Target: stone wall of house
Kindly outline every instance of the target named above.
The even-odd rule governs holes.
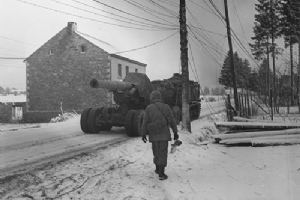
[[[27,83],[27,103],[26,107],[27,112],[35,113],[39,112],[43,113],[48,112],[50,113],[62,111],[81,111],[86,108],[91,107],[99,107],[111,103],[111,94],[102,89],[94,89],[90,88],[89,83],[92,78],[106,80],[110,80],[110,67],[109,54],[76,33],[76,23],[69,23],[67,27],[62,30],[47,42],[26,60],[27,70],[26,68]]]
[[[0,102],[0,123],[4,123],[11,122],[12,112],[12,105],[11,103],[5,104]]]

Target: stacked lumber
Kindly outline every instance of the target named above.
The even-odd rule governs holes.
[[[224,128],[224,127],[229,129],[229,131],[223,134],[219,134],[213,136],[216,142],[221,144],[228,145],[248,145],[255,146],[278,145],[283,145],[300,144],[300,124],[285,123],[253,122],[221,122],[216,124],[216,128]]]

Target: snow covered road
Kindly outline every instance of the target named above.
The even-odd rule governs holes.
[[[280,200],[284,199],[295,200],[300,196],[300,145],[255,148],[251,147],[227,147],[213,144],[203,145],[197,144],[194,135],[203,130],[209,130],[213,122],[198,120],[192,123],[193,134],[179,133],[183,143],[174,154],[169,154],[167,172],[169,180],[159,181],[155,173],[152,158],[151,145],[143,143],[140,138],[132,138],[127,141],[96,151],[53,164],[25,174],[7,178],[0,181],[0,199],[85,199],[118,200],[195,200],[201,199],[216,200],[261,200],[265,199]]]
[[[0,177],[3,177],[12,174],[30,170],[33,168],[50,161],[54,162],[79,154],[77,153],[86,152],[110,144],[127,140],[128,139],[124,133],[124,129],[116,128],[109,132],[104,132],[101,134],[96,134],[86,135],[81,132],[79,125],[79,118],[75,118],[66,122],[53,124],[44,124],[39,128],[29,128],[12,131],[0,132]]]
[[[36,167],[49,162],[56,162],[63,159],[74,156],[83,152],[88,152],[97,148],[127,140],[128,139],[123,128],[114,128],[109,132],[103,132],[100,134],[83,134],[80,128],[79,117],[61,123],[39,124],[12,125],[14,124],[1,125],[0,130],[0,178],[9,175],[29,171]],[[221,112],[224,108],[224,101],[218,101],[216,102],[203,102],[201,111],[200,118],[208,116],[214,113]]]

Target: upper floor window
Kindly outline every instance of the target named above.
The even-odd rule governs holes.
[[[52,49],[49,50],[49,55],[53,55],[54,54],[54,50]]]
[[[118,64],[118,76],[121,77],[122,77],[122,65],[120,64]]]
[[[135,72],[138,73],[138,69],[135,69]]]
[[[126,66],[126,76],[129,72],[129,66]]]
[[[80,48],[81,53],[85,53],[86,51],[86,46],[85,45],[81,45]]]

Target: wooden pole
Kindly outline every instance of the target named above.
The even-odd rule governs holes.
[[[276,102],[276,75],[275,58],[275,42],[274,27],[273,22],[274,24],[274,15],[273,4],[273,0],[270,0],[271,16],[271,38],[272,46],[271,44],[272,57],[273,75],[273,86],[272,88],[273,94],[271,94],[272,98],[272,104],[275,112]],[[272,117],[273,119],[273,116]]]
[[[238,100],[237,87],[236,80],[235,69],[233,53],[233,50],[231,38],[231,33],[230,22],[228,12],[228,7],[227,0],[224,0],[225,14],[226,19],[227,34],[229,49],[231,65],[231,70],[232,78],[234,93],[234,98],[235,108],[238,113],[239,109],[239,105]]]
[[[271,88],[270,93],[270,101],[271,115],[271,119],[273,122],[273,113],[274,115],[273,110],[273,92]]]
[[[250,91],[246,90],[246,94],[247,104],[247,109],[248,117],[251,116],[251,112],[249,98],[249,92]]]
[[[180,0],[180,7],[179,11],[180,15],[179,14],[180,32],[180,42],[181,58],[182,78],[182,85],[183,83],[182,92],[182,121],[183,129],[187,131],[191,132],[191,126],[189,108],[189,80],[188,59],[188,43],[187,36],[186,15],[186,5],[185,0]]]
[[[298,109],[298,113],[300,113],[300,37],[298,37],[298,64],[297,79],[297,99]]]
[[[290,74],[291,72],[290,84],[291,88],[290,89],[290,100],[291,108],[294,104],[294,83],[293,85],[294,81],[293,65],[293,47],[292,38],[290,35],[290,63],[291,61],[290,66],[291,70]]]

